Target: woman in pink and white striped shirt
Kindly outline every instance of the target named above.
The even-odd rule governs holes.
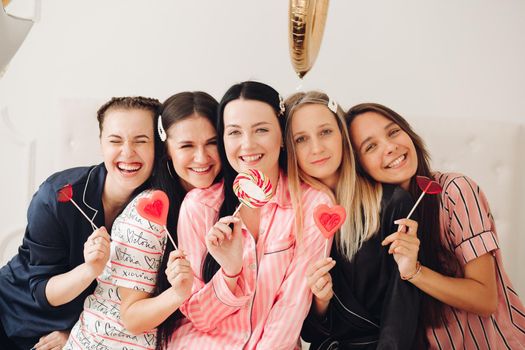
[[[284,172],[286,159],[283,142],[284,118],[284,102],[274,89],[262,83],[248,81],[232,86],[226,93],[219,106],[218,145],[223,167],[224,182],[205,190],[194,190],[187,195],[181,207],[178,228],[180,246],[186,251],[196,274],[192,296],[179,308],[187,319],[177,328],[171,340],[170,349],[299,349],[299,332],[310,307],[311,293],[305,279],[305,271],[310,262],[322,257],[325,240],[314,224],[313,209],[319,204],[328,204],[332,201],[326,193],[304,187],[301,230],[295,226],[296,211],[291,204],[287,177]],[[236,173],[255,168],[268,176],[273,185],[273,196],[264,207],[255,209],[242,206],[237,217],[231,217],[239,203],[232,189]]]
[[[461,174],[430,172],[428,154],[421,139],[411,128],[404,118],[389,108],[378,104],[366,103],[352,107],[347,113],[350,135],[359,160],[367,174],[378,182],[398,184],[417,198],[421,193],[415,181],[415,174],[431,177],[440,184],[443,190],[439,196],[425,196],[418,208],[422,265],[417,262],[420,245],[416,233],[418,226],[415,221],[403,219],[396,222],[409,228],[407,233],[398,231],[382,241],[396,257],[409,257],[412,263],[399,266],[400,273],[406,273],[409,281],[428,295],[421,309],[421,324],[426,332],[426,344],[421,343],[419,348],[442,349],[525,349],[525,309],[504,270],[494,221],[485,195],[473,180]]]

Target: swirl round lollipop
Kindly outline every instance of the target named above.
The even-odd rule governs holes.
[[[254,169],[248,169],[247,171],[239,173],[236,177],[233,184],[233,190],[241,203],[232,215],[235,216],[243,204],[251,208],[258,208],[264,206],[271,198],[273,194],[272,191],[273,188],[269,178],[259,171]]]

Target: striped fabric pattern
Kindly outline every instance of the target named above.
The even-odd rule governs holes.
[[[226,284],[220,269],[207,285],[202,280],[202,264],[207,252],[204,240],[206,234],[218,219],[218,212],[223,199],[223,184],[217,184],[206,190],[193,190],[186,197],[181,207],[178,226],[179,241],[181,248],[187,252],[196,276],[191,297],[181,307],[181,311],[187,318],[174,332],[169,349],[297,349],[301,327],[310,307],[311,293],[306,283],[305,270],[310,263],[322,257],[325,240],[313,222],[313,208],[319,204],[331,204],[330,198],[326,194],[310,188],[306,189],[303,197],[304,225],[302,238],[296,240],[293,228],[295,215],[290,202],[287,179],[281,173],[274,197],[261,210],[259,236],[257,243],[244,226],[242,230],[244,250],[242,275],[238,280],[237,294],[232,294]]]
[[[431,349],[498,349],[525,349],[525,309],[513,287],[504,269],[494,221],[485,195],[476,183],[469,178],[460,174],[450,173],[435,173],[435,180],[439,182],[442,187],[440,216],[442,231],[442,240],[456,256],[462,265],[484,254],[489,253],[495,257],[498,292],[498,305],[497,310],[491,317],[483,317],[447,306],[446,310],[448,323],[444,322],[439,328],[429,329],[427,333]]]

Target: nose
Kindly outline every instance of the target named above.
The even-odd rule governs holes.
[[[251,136],[251,133],[246,132],[248,133],[244,133],[242,140],[242,145],[240,146],[244,149],[251,149],[254,143],[254,138],[252,134]]]
[[[195,162],[199,163],[203,163],[206,162],[207,158],[207,153],[205,148],[201,146],[202,147],[197,147],[195,152],[194,157]]]
[[[312,153],[315,154],[323,153],[324,149],[323,145],[318,138],[314,137],[313,137],[311,142],[312,148]]]
[[[134,152],[134,147],[132,143],[128,141],[125,141],[123,144],[121,153],[122,152],[125,156],[129,157],[133,155],[135,151]]]
[[[396,143],[388,141],[387,141],[385,146],[385,150],[386,154],[390,154],[397,150],[398,147]]]

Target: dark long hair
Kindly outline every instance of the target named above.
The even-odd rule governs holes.
[[[423,197],[416,210],[419,221],[418,229],[419,233],[418,237],[421,243],[420,254],[421,263],[427,267],[444,275],[451,276],[456,276],[461,269],[459,262],[453,253],[447,249],[441,239],[439,212],[440,208],[440,196],[428,196]],[[347,113],[348,129],[356,117],[367,112],[375,112],[394,122],[409,135],[415,147],[418,165],[415,175],[425,176],[431,179],[433,175],[430,166],[430,156],[421,137],[415,132],[404,118],[394,111],[382,105],[374,103],[362,103],[351,108]],[[442,320],[447,320],[444,316],[444,304],[426,293],[422,293],[419,321],[418,338],[419,348],[425,348],[426,337],[425,330],[430,327],[440,325]],[[420,197],[421,191],[416,182],[414,175],[409,183],[409,192],[414,199]],[[363,169],[358,161],[357,170],[362,175],[370,177]],[[359,159],[357,153],[355,158]]]
[[[229,102],[239,99],[252,100],[263,102],[271,106],[275,112],[281,129],[281,134],[284,140],[285,119],[284,116],[284,102],[277,91],[268,85],[259,82],[251,81],[247,81],[231,86],[223,97],[218,107],[217,132],[218,135],[217,139],[218,149],[222,164],[224,183],[224,200],[220,208],[219,217],[230,215],[234,212],[238,204],[238,200],[233,190],[233,182],[237,173],[229,163],[226,154],[223,137],[224,137],[224,109]],[[202,268],[202,275],[205,282],[210,281],[220,267],[213,257],[208,253],[204,261]],[[286,166],[286,153],[283,147],[281,149],[278,162],[281,170],[285,172]]]
[[[198,92],[184,92],[173,95],[166,100],[161,107],[162,126],[168,132],[171,126],[179,122],[195,115],[206,118],[215,127],[217,120],[217,112],[218,102],[211,96],[204,92],[196,91]],[[155,169],[152,183],[154,188],[164,191],[168,196],[170,203],[167,222],[167,228],[178,245],[177,230],[177,225],[180,206],[186,193],[176,172],[167,150],[167,145],[165,145],[159,154]],[[182,318],[182,315],[179,310],[168,317],[157,329],[157,350],[165,348],[170,337],[176,327],[176,323],[178,319]],[[172,286],[168,281],[165,271],[170,253],[175,249],[169,240],[167,241],[166,246],[157,275],[157,283],[154,293],[155,297]]]

